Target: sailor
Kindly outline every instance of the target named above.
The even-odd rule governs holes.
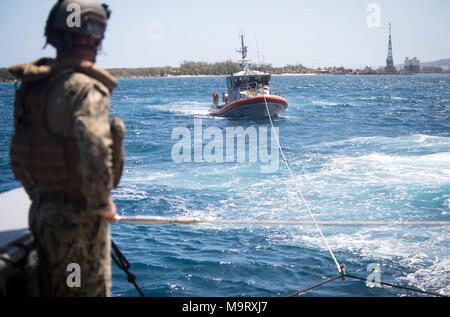
[[[84,297],[109,296],[111,287],[110,238],[109,221],[113,220],[116,213],[116,207],[110,196],[111,191],[119,182],[124,160],[122,141],[125,133],[124,123],[117,117],[110,122],[109,113],[111,91],[117,86],[115,79],[107,72],[95,66],[96,55],[103,39],[110,13],[107,5],[101,5],[92,0],[59,0],[52,9],[48,18],[45,31],[47,42],[57,49],[57,59],[43,58],[28,64],[11,66],[9,70],[20,80],[20,86],[16,90],[14,109],[14,132],[10,149],[11,166],[15,176],[22,184],[32,201],[29,217],[29,225],[36,242],[39,264],[40,296],[80,296]]]
[[[225,104],[228,104],[228,94],[224,92],[222,94],[222,99]]]
[[[217,105],[218,103],[219,96],[217,92],[215,90],[213,93],[213,103]]]

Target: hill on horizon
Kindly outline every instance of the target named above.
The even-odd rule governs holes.
[[[422,63],[421,61],[421,66],[431,67],[435,67],[448,66],[450,67],[450,58],[446,59],[442,59],[435,61]]]
[[[429,67],[434,67],[449,66],[450,68],[450,58],[446,59],[442,59],[434,61],[428,62],[420,62],[421,67],[422,66]],[[403,67],[404,65],[404,63],[397,65]]]

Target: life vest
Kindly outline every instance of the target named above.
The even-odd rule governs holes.
[[[14,109],[14,126],[15,130],[10,147],[11,168],[16,178],[26,187],[31,186],[42,192],[66,192],[77,200],[86,200],[81,189],[81,178],[78,172],[78,167],[80,156],[77,143],[75,137],[64,137],[53,134],[48,128],[46,120],[47,96],[54,83],[64,75],[76,72],[82,73],[101,82],[111,92],[117,85],[115,79],[107,72],[87,61],[71,60],[52,65],[50,60],[42,59],[29,64],[12,66],[9,71],[21,80],[20,88],[16,90]],[[125,129],[122,119],[114,118],[111,123],[111,129],[113,141],[113,162],[114,188],[119,184],[124,164],[124,158],[123,139],[125,135]]]

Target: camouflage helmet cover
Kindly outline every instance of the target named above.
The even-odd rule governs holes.
[[[88,36],[96,40],[99,44],[103,40],[106,27],[111,12],[105,4],[101,5],[92,0],[59,0],[53,7],[50,13],[46,24],[45,35],[47,38],[47,42],[57,48],[61,47],[62,42],[61,35],[66,34],[76,34]]]

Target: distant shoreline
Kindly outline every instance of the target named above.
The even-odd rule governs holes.
[[[170,66],[158,67],[122,68],[110,68],[106,69],[112,76],[119,79],[126,78],[190,78],[207,77],[228,76],[242,70],[241,65],[231,60],[213,63],[192,61],[184,61],[177,67]],[[346,68],[342,66],[335,66],[314,68],[306,67],[300,64],[280,66],[280,67],[269,64],[259,64],[250,66],[250,70],[263,71],[271,74],[274,76],[304,76],[327,75],[407,75],[414,74],[401,69],[396,70],[392,72],[386,72],[384,68],[380,68],[374,69],[368,66],[361,68]],[[450,73],[450,70],[434,66],[421,66],[420,73]],[[11,82],[15,81],[14,75],[10,74],[7,68],[0,68],[0,82]]]
[[[226,63],[211,64],[191,62],[194,65],[190,68],[183,65],[178,68],[171,67],[137,68],[115,68],[105,69],[113,76],[118,79],[158,78],[189,78],[212,77],[225,77],[240,70],[239,65],[230,63],[225,65],[229,71],[214,69]],[[266,67],[258,70],[268,71],[273,76],[297,76],[352,75],[413,75],[416,73],[408,73],[404,71],[398,71],[391,73],[386,72],[382,70],[374,70],[367,66],[364,70],[359,70],[346,69],[342,67],[330,67],[326,69],[308,69],[300,65],[292,66],[288,65],[283,68],[272,68],[270,65]],[[0,68],[0,83],[5,83],[17,81],[13,75],[9,73],[7,68]],[[418,74],[449,74],[450,71],[437,71],[435,68],[428,71],[421,72]],[[202,74],[201,69],[195,68],[198,64],[204,67],[205,73]],[[291,72],[284,70],[294,70]],[[210,73],[214,71],[218,73]]]
[[[352,76],[360,75],[363,76],[374,75],[381,76],[385,75],[386,76],[390,76],[394,75],[401,76],[415,75],[424,74],[449,74],[449,72],[437,72],[433,73],[422,73],[414,74],[408,73],[396,74],[388,73],[354,74],[341,74],[327,73],[323,74],[319,73],[313,73],[293,74],[289,73],[279,74],[272,74],[272,76],[277,77],[300,77],[323,76],[345,76],[343,75]],[[113,76],[117,79],[135,79],[158,78],[197,78],[220,77],[225,77],[230,75],[168,75],[166,76]],[[16,79],[10,79],[0,78],[0,83],[12,83],[16,81]]]
[[[220,75],[168,75],[163,77],[157,76],[139,76],[121,77],[119,76],[114,78],[121,79],[133,79],[154,78],[198,78],[219,77],[226,77],[230,75],[227,75],[222,74]],[[289,73],[285,73],[283,74],[270,74],[273,76],[312,76],[321,75],[318,73],[305,73],[301,74]],[[331,75],[333,74],[329,74],[327,75]]]

